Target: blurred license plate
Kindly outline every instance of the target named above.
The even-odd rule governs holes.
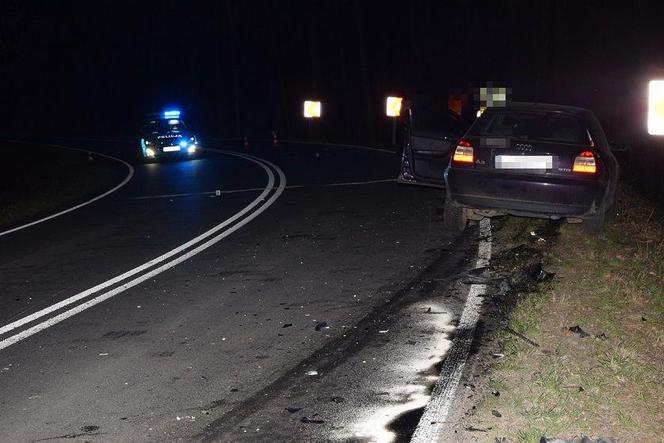
[[[165,152],[169,152],[180,151],[180,147],[178,146],[166,146],[168,147],[164,147],[163,150]]]
[[[496,169],[552,169],[552,156],[522,156],[500,155],[495,156],[495,165]]]

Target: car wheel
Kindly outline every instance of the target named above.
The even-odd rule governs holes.
[[[599,234],[603,233],[604,229],[605,222],[606,216],[606,212],[604,207],[600,207],[595,215],[584,219],[584,227],[587,232],[594,234]]]
[[[458,206],[452,205],[446,198],[444,205],[443,219],[443,223],[446,229],[451,230],[463,231],[465,229],[467,222],[466,212],[464,208]]]

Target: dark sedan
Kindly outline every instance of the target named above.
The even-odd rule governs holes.
[[[583,221],[587,230],[594,233],[602,232],[607,211],[614,205],[618,174],[618,164],[610,149],[603,129],[591,111],[577,107],[527,103],[511,103],[504,107],[490,108],[481,115],[457,143],[445,173],[446,194],[444,216],[445,226],[463,229],[468,219],[507,214],[532,217],[556,219],[565,218],[573,222]]]

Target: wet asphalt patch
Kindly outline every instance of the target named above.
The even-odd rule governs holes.
[[[331,423],[327,417],[318,415],[323,408],[317,408],[316,404],[336,405],[337,412],[342,409],[357,417],[358,411],[353,411],[346,397],[343,402],[329,401],[330,398],[341,397],[336,394],[348,389],[346,375],[335,378],[334,372],[344,365],[364,365],[361,355],[362,351],[381,349],[387,345],[391,345],[393,325],[404,320],[403,313],[434,291],[444,295],[450,290],[448,282],[434,281],[438,275],[458,274],[473,260],[477,249],[477,234],[472,232],[457,238],[445,248],[421,271],[409,281],[377,289],[377,293],[391,294],[384,304],[380,305],[342,335],[333,339],[279,378],[212,422],[194,439],[208,441],[231,441],[243,438],[257,438],[243,433],[248,428],[264,428],[264,421],[270,421],[271,436],[276,439],[281,435],[290,438],[303,438],[317,432],[348,432],[341,422]],[[407,441],[416,426],[424,404],[414,408],[409,408],[390,417],[386,432],[391,432]],[[443,310],[426,305],[417,307],[421,314],[431,318],[438,317]],[[270,408],[283,411],[284,422],[275,422],[268,418]],[[435,381],[431,379],[426,386],[422,385],[421,399],[425,397]],[[408,402],[409,394],[395,394],[387,392],[385,397],[401,397],[404,403]],[[427,368],[440,362],[439,357],[427,364]],[[422,330],[420,339],[424,340],[428,333]],[[320,427],[321,431],[311,430],[310,426]],[[294,416],[299,426],[287,417]],[[328,399],[322,403],[318,398],[323,396]],[[345,386],[340,391],[334,386]],[[419,374],[419,378],[424,379],[426,375]],[[315,372],[313,376],[303,376]],[[315,391],[316,399],[311,398]]]

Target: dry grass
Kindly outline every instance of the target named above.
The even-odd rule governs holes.
[[[7,166],[0,176],[0,228],[10,227],[57,211],[107,190],[120,181],[125,172],[124,167],[112,161],[96,156],[89,159],[86,153],[82,152],[35,146],[27,147],[23,145],[2,145],[0,151]]]
[[[491,389],[501,392],[499,397],[489,395],[484,399],[471,419],[472,426],[491,429],[487,438],[506,437],[511,442],[536,442],[543,435],[569,438],[583,434],[594,437],[606,436],[627,442],[637,441],[664,442],[664,295],[664,219],[656,207],[625,191],[619,201],[617,217],[608,224],[605,235],[599,237],[586,235],[581,225],[563,225],[558,242],[546,253],[547,268],[557,273],[556,278],[539,292],[521,298],[510,315],[509,327],[539,342],[540,348],[533,347],[510,335],[504,334],[500,339],[507,357],[492,370]],[[567,330],[576,324],[589,333],[591,337],[581,338]],[[503,417],[494,417],[490,410],[499,410]],[[595,338],[603,333],[607,338]]]

